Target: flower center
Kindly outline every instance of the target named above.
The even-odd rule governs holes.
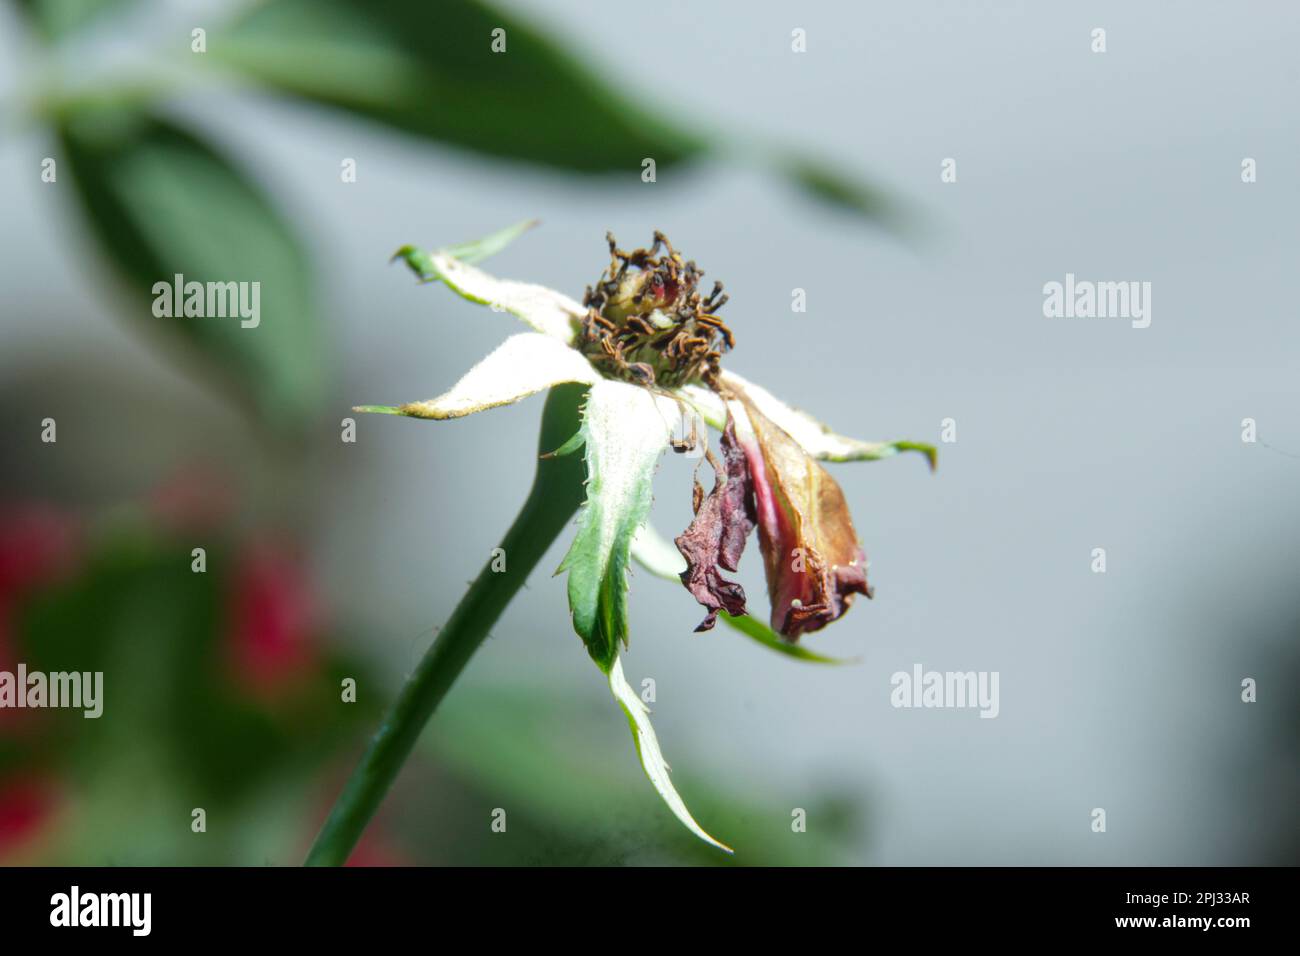
[[[684,261],[661,232],[655,232],[652,247],[627,253],[618,249],[613,234],[607,234],[611,260],[594,287],[588,287],[583,302],[588,309],[579,348],[605,375],[639,384],[672,387],[699,381],[715,389],[721,354],[734,346],[733,334],[714,313],[728,300],[719,281],[706,298],[696,288],[705,273],[692,261]]]

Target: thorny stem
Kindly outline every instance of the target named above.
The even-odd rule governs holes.
[[[430,717],[503,611],[583,501],[585,473],[582,456],[574,455],[539,461],[534,482],[522,508],[501,544],[506,560],[506,571],[494,573],[490,561],[480,572],[393,703],[333,807],[307,856],[306,865],[324,866],[344,864],[399,773]],[[553,451],[574,435],[579,427],[579,409],[585,391],[579,386],[559,386],[549,392],[543,416],[539,446],[541,453]]]

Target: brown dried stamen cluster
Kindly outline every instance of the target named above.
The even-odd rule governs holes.
[[[619,250],[612,234],[607,234],[611,261],[594,287],[588,287],[582,303],[589,309],[583,321],[582,350],[605,373],[642,385],[671,387],[699,380],[717,390],[720,355],[734,347],[734,336],[715,313],[727,300],[721,282],[716,282],[707,298],[696,288],[705,273],[692,261],[684,261],[661,232],[655,232],[652,247],[627,253]]]

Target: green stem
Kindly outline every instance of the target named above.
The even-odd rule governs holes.
[[[506,571],[495,572],[489,561],[472,584],[391,707],[333,807],[306,859],[306,865],[343,865],[395,779],[433,713],[502,612],[583,501],[585,472],[581,455],[540,460],[532,487],[520,512],[500,545],[505,555]],[[562,385],[550,391],[543,415],[539,447],[542,454],[558,448],[578,430],[583,387]]]

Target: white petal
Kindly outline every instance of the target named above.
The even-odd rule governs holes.
[[[549,388],[564,383],[592,383],[598,380],[598,373],[582,355],[556,339],[539,333],[522,333],[510,337],[458,381],[449,391],[434,399],[399,406],[397,414],[430,419],[448,419],[515,402]]]
[[[704,841],[729,853],[734,851],[705,832],[691,815],[670,779],[668,765],[664,759],[649,719],[649,712],[639,696],[627,682],[624,676],[620,658],[616,658],[609,672],[609,684],[614,697],[619,701],[631,724],[641,762],[647,777],[673,813],[690,831]]]
[[[454,257],[446,251],[436,251],[430,254],[430,260],[445,283],[463,297],[480,304],[498,307],[516,316],[536,330],[567,343],[573,340],[577,327],[587,310],[576,301],[557,291],[535,284],[499,279]]]
[[[660,456],[667,446],[677,412],[676,404],[637,385],[601,379],[592,386],[584,409],[583,428],[587,443],[589,493],[593,499],[598,491],[601,508],[617,521],[638,510],[630,503],[647,491],[647,483]],[[607,532],[601,532],[602,541],[613,536]]]
[[[933,448],[908,442],[867,442],[839,435],[811,416],[782,402],[761,386],[750,382],[732,372],[723,371],[722,381],[743,390],[759,411],[793,438],[812,457],[823,460],[838,461],[873,460],[889,457],[903,450],[923,451],[930,459],[933,468]]]

